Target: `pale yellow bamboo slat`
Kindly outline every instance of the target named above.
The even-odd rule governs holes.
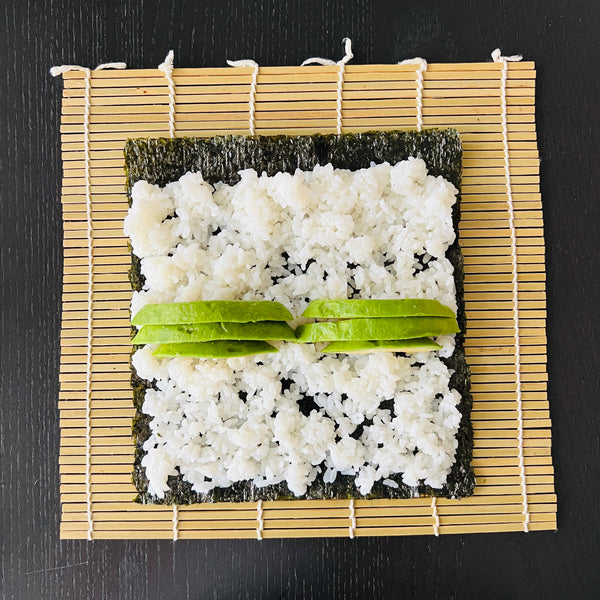
[[[477,71],[499,74],[500,64],[487,62],[455,63],[433,63],[428,66],[428,72],[455,72],[461,75]],[[378,64],[360,65],[351,63],[346,66],[348,73],[386,73],[402,71],[414,71],[416,66],[407,64]],[[190,76],[213,75],[218,76],[225,75],[250,74],[251,70],[247,68],[240,68],[234,72],[230,67],[211,68],[174,68],[174,76]],[[100,71],[94,72],[94,78],[100,79],[107,78],[117,81],[122,78],[128,78],[141,76],[164,77],[157,69],[131,69],[115,71]],[[520,78],[522,71],[530,71],[528,78],[534,77],[536,64],[532,61],[510,62],[507,66],[512,77]],[[337,73],[336,66],[309,66],[300,67],[302,72],[311,73]],[[289,74],[294,68],[279,66],[260,66],[261,73],[278,74]],[[65,81],[75,79],[81,80],[83,76],[81,72],[71,71],[64,74]]]
[[[192,105],[179,106],[175,121],[178,127],[184,123],[200,123],[215,119],[215,114],[222,120],[247,122],[247,103],[239,103],[234,105],[206,104],[203,111]],[[275,110],[269,109],[270,103],[261,102],[257,104],[256,118],[262,122],[289,118],[294,120],[303,119],[331,118],[335,107],[333,102],[320,103],[314,102],[307,102],[294,106],[287,105],[284,109]],[[108,110],[91,115],[90,124],[99,131],[102,125],[111,128],[131,123],[149,126],[154,123],[164,123],[168,110],[160,105],[150,106],[143,114],[133,113],[125,116],[121,111]],[[499,122],[500,116],[497,105],[480,105],[453,107],[440,107],[427,103],[423,110],[424,116],[431,119],[444,116],[454,117],[456,121],[469,122],[466,118],[480,122]],[[398,99],[391,108],[384,105],[389,101],[382,100],[364,105],[365,101],[355,101],[345,110],[350,118],[378,118],[414,115],[415,105],[413,100]],[[515,104],[508,108],[509,122],[534,122],[534,110],[532,105]],[[61,131],[80,131],[83,127],[83,120],[80,116],[65,114],[61,119]]]
[[[291,93],[302,93],[304,87],[310,86],[310,93],[321,95],[321,100],[327,98],[327,93],[336,96],[337,74],[333,73],[328,77],[313,81],[294,81],[285,77],[277,79],[269,83],[264,74],[260,77],[260,85],[257,89],[256,96],[280,94],[279,99],[285,99],[285,95]],[[499,82],[497,78],[485,79],[446,79],[442,80],[430,79],[425,75],[426,84],[424,94],[430,96],[452,96],[458,92],[468,90],[473,95],[490,95],[498,96]],[[212,76],[209,83],[194,85],[186,80],[181,80],[177,87],[177,97],[183,102],[189,102],[191,98],[208,94],[213,95],[248,95],[249,85],[249,78],[222,79]],[[143,85],[143,80],[126,80],[127,85],[121,87],[101,86],[92,78],[91,93],[92,102],[108,97],[127,98],[142,96],[146,101],[160,99],[168,104],[168,94],[165,85]],[[358,92],[363,98],[367,92],[367,98],[375,92],[382,91],[414,99],[414,75],[405,78],[371,81],[357,81],[345,80],[343,86],[343,100],[351,100]],[[534,93],[534,81],[525,79],[508,79],[507,84],[507,95],[525,95]],[[64,88],[65,103],[68,99],[84,98],[85,86]]]
[[[337,74],[325,81],[318,81],[301,84],[284,80],[267,85],[262,78],[256,92],[258,101],[305,101],[309,99],[319,102],[335,101],[336,95]],[[177,98],[182,104],[224,102],[240,103],[248,99],[249,77],[246,81],[239,79],[231,83],[215,83],[207,85],[191,85],[184,83],[178,86]],[[399,98],[410,99],[415,104],[414,76],[406,80],[393,80],[377,82],[344,82],[342,98],[352,103],[357,99],[365,101],[383,98]],[[430,80],[426,79],[424,97],[433,99],[462,97],[474,99],[481,97],[498,97],[499,86],[497,80]],[[128,86],[119,88],[102,87],[92,81],[91,96],[94,104],[103,105],[110,99],[119,103],[124,100],[134,98],[142,105],[168,104],[168,93],[164,85],[150,86],[134,86],[135,80],[130,80]],[[513,104],[534,94],[533,82],[525,80],[508,81],[507,96],[511,98]],[[72,106],[83,101],[85,88],[66,88],[64,106]]]
[[[283,83],[300,83],[305,84],[330,82],[337,77],[337,69],[319,68],[293,72],[273,72],[267,67],[260,67],[261,85],[268,85]],[[183,74],[181,69],[175,69],[173,77],[176,87],[235,84],[243,81],[247,82],[253,71],[238,69],[221,74],[211,73],[203,76],[197,73]],[[381,71],[355,71],[349,66],[345,72],[344,85],[355,82],[370,83],[374,85],[397,81],[407,82],[414,85],[415,69],[400,65],[395,70]],[[105,85],[102,77],[94,73],[94,88],[120,89],[130,87],[144,87],[153,86],[164,87],[164,79],[160,72],[155,71],[137,75],[129,69],[127,77],[112,77]],[[452,81],[466,82],[490,80],[492,84],[498,84],[498,73],[490,68],[478,70],[453,72],[428,68],[426,76],[428,82],[443,82],[445,87]],[[519,74],[509,81],[516,85],[530,86],[535,74],[534,70],[520,70]],[[65,78],[65,89],[80,89],[84,86],[81,79]]]
[[[263,539],[290,538],[327,537],[347,537],[347,527],[340,528],[314,529],[264,530]],[[158,532],[141,529],[131,529],[99,532],[94,539],[172,539],[172,529],[166,529]],[[399,527],[363,528],[355,531],[355,537],[381,536],[420,535],[433,535],[432,526],[422,527]],[[217,532],[210,530],[184,531],[179,532],[179,539],[252,539],[257,537],[255,529]],[[449,526],[440,527],[440,534],[457,534],[487,532],[491,531],[502,532],[522,531],[521,523],[507,524],[493,524]],[[530,524],[530,531],[556,529],[556,518],[550,518],[547,522]],[[85,531],[72,532],[61,527],[61,536],[76,539],[85,539]]]
[[[256,111],[256,118],[259,123],[276,127],[281,126],[282,121],[293,124],[297,122],[305,126],[317,126],[321,123],[329,125],[335,106],[332,102],[332,107],[325,111],[294,111],[278,112]],[[414,120],[412,106],[410,109],[370,110],[349,110],[345,122],[349,128],[365,126],[370,126],[371,120],[385,119],[387,124],[410,127]],[[434,109],[424,112],[424,121],[432,126],[482,124],[499,125],[501,117],[498,113],[484,114],[481,110],[465,112],[461,115],[453,114],[443,115]],[[214,113],[179,114],[176,121],[179,130],[205,127],[207,122],[222,127],[225,123],[236,122],[236,126],[246,127],[248,115],[244,112]],[[126,132],[129,136],[133,132],[143,133],[155,130],[156,124],[164,122],[164,115],[157,115],[156,118],[132,119],[132,122],[123,121],[114,123],[92,120],[89,127],[90,133],[109,132]],[[82,124],[64,122],[60,128],[62,134],[79,133],[82,129]],[[519,118],[513,118],[508,122],[516,124],[534,123],[534,113],[527,115],[520,114]],[[513,129],[523,131],[528,129]]]

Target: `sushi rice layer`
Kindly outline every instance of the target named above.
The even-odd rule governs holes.
[[[227,359],[155,358],[150,345],[137,351],[131,360],[138,376],[154,384],[146,390],[142,411],[150,417],[150,436],[144,443],[143,465],[148,479],[148,493],[162,499],[169,489],[168,477],[181,475],[199,494],[249,480],[259,487],[285,482],[292,493],[301,497],[320,473],[327,484],[340,474],[353,476],[359,494],[368,494],[377,480],[396,488],[398,484],[391,477],[399,474],[406,485],[442,488],[454,462],[461,414],[457,407],[461,395],[448,385],[452,372],[441,359],[454,352],[454,336],[440,336],[442,350],[405,356],[388,352],[360,355],[324,355],[316,345],[278,342],[279,353]],[[453,268],[445,253],[456,237],[451,214],[458,190],[442,177],[429,176],[424,161],[414,158],[391,165],[384,163],[356,171],[335,169],[330,165],[269,177],[250,170],[240,171],[241,180],[234,185],[208,185],[199,173],[189,173],[162,188],[140,180],[132,187],[132,204],[124,226],[146,282],[142,290],[132,295],[132,315],[148,303],[206,300],[277,300],[297,316],[315,298],[433,298],[457,310]]]

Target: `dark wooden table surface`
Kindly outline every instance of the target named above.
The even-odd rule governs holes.
[[[350,598],[600,598],[600,339],[599,330],[600,268],[600,104],[600,4],[595,0],[433,1],[408,2],[253,0],[182,0],[170,2],[91,0],[0,0],[0,133],[1,263],[0,568],[0,596],[19,599]],[[122,59],[132,68],[156,66],[173,47],[177,66],[223,66],[227,58],[253,58],[263,65],[293,65],[312,55],[340,58],[342,37],[352,37],[356,63],[387,63],[418,55],[435,62],[484,61],[498,45],[505,54],[521,53],[538,64],[537,115],[547,251],[549,384],[558,502],[558,532],[341,540],[223,541],[59,541],[58,412],[57,408],[62,255],[59,131],[61,83],[48,75],[53,64],[75,63],[89,66]]]

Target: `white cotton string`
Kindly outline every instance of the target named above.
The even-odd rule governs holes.
[[[173,538],[172,536],[173,541],[177,541],[179,537],[179,528],[178,509],[178,505],[173,505],[172,518],[172,524]]]
[[[167,80],[169,93],[169,137],[175,138],[175,110],[176,102],[175,83],[172,76],[174,60],[174,53],[171,49],[162,63],[157,68],[164,73]],[[179,527],[178,506],[174,504],[172,508],[172,540],[176,542],[179,538]]]
[[[397,64],[413,64],[417,65],[416,74],[416,99],[417,121],[417,130],[421,131],[423,127],[423,101],[424,79],[424,73],[427,69],[428,64],[426,60],[417,56],[416,58],[404,60]]]
[[[330,59],[326,59],[317,57],[312,57],[304,61],[301,65],[302,66],[313,64],[317,64],[325,66],[333,65],[337,64],[339,69],[338,73],[337,94],[336,108],[337,118],[337,133],[342,134],[342,98],[345,70],[345,66],[354,56],[352,52],[351,39],[349,38],[343,38],[345,56],[339,61],[337,63]]]
[[[61,65],[59,66],[54,66],[50,68],[50,72],[53,77],[57,77],[59,75],[64,74],[70,71],[79,71],[83,72],[87,74],[91,69],[77,65]]]
[[[350,38],[344,38],[345,48],[345,56],[338,62],[339,68],[337,94],[337,133],[342,135],[342,95],[346,63],[354,57],[351,48],[351,42]]]
[[[227,65],[234,67],[253,67],[249,96],[249,129],[251,135],[255,135],[255,113],[256,91],[259,66],[255,61],[248,59],[243,59],[235,61],[227,60]]]
[[[91,96],[91,75],[92,71],[88,68],[77,65],[63,65],[50,68],[51,75],[55,77],[70,71],[80,71],[84,73],[84,117],[83,128],[85,183],[87,232],[87,254],[89,269],[87,286],[88,290],[87,299],[88,303],[87,320],[86,387],[86,406],[85,411],[86,431],[85,435],[86,445],[85,468],[86,504],[86,513],[88,525],[87,540],[93,539],[93,527],[91,479],[91,355],[93,332],[92,308],[93,304],[93,234],[92,211],[91,178],[91,158],[89,132],[90,126]],[[111,68],[126,69],[126,63],[119,62],[117,63],[105,63],[98,66],[96,70]]]
[[[93,525],[91,487],[91,352],[93,332],[92,306],[93,298],[92,290],[93,284],[93,271],[92,267],[93,253],[93,236],[91,202],[91,164],[89,131],[91,96],[91,73],[90,69],[85,68],[84,135],[85,177],[88,261],[88,284],[87,339],[86,384],[86,507],[88,526],[87,539],[91,540],[93,536]]]
[[[158,69],[163,72],[168,83],[169,99],[169,134],[171,138],[175,137],[175,108],[176,102],[175,87],[175,83],[172,75],[173,71],[174,58],[174,54],[173,50],[170,50],[167,55],[163,63],[158,66]]]
[[[175,138],[175,110],[176,102],[175,83],[172,75],[174,62],[174,53],[171,49],[165,58],[164,62],[159,65],[158,69],[164,73],[168,85],[169,99],[169,137]],[[178,506],[174,504],[172,507],[172,538],[175,543],[179,538],[179,525]]]
[[[337,64],[336,61],[329,59],[318,57],[310,57],[301,63],[301,66],[305,66],[313,64],[324,66],[329,66]]]
[[[80,71],[86,73],[91,70],[86,67],[84,67],[77,65],[61,65],[59,66],[54,66],[50,68],[50,72],[53,77],[63,74],[70,71]],[[97,66],[94,70],[115,69],[126,69],[127,65],[123,62],[113,62],[109,63],[103,63]]]
[[[499,48],[497,48],[491,54],[493,61],[497,63],[502,62],[504,63],[509,62],[518,62],[522,60],[522,55],[502,56]]]
[[[505,178],[506,182],[511,243],[512,271],[513,301],[515,336],[515,369],[518,422],[518,441],[519,463],[523,501],[523,513],[524,517],[523,528],[525,532],[529,531],[530,516],[528,506],[527,489],[523,445],[523,420],[522,399],[520,341],[518,283],[518,270],[516,232],[510,169],[510,160],[508,138],[506,89],[508,61],[522,61],[522,55],[502,56],[499,48],[492,53],[493,62],[502,63],[501,80],[501,102],[504,156]]]
[[[263,510],[263,501],[258,499],[257,508],[257,519],[256,535],[258,540],[262,540],[263,538],[262,532],[264,527]]]
[[[103,63],[97,66],[95,70],[114,69],[126,69],[127,67],[126,63],[124,62],[112,62],[110,63]]]
[[[431,506],[433,518],[433,530],[435,537],[439,536],[439,528],[440,524],[439,515],[437,509],[437,499],[434,495],[432,498]]]
[[[355,508],[355,500],[351,498],[349,505],[349,517],[350,523],[349,528],[349,538],[353,540],[355,536],[355,532],[357,525],[356,521]]]

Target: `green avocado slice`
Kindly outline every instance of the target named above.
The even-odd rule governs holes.
[[[410,339],[447,334],[457,333],[459,328],[455,318],[443,317],[396,317],[384,318],[353,319],[312,323],[298,326],[296,330],[297,341],[302,343],[313,342],[338,341],[361,341]]]
[[[311,301],[301,317],[324,319],[329,318],[369,318],[392,317],[431,316],[450,317],[455,317],[455,313],[448,307],[436,300],[426,299],[376,299],[325,300],[320,299]]]
[[[218,340],[296,340],[294,331],[287,323],[278,321],[263,321],[255,323],[198,323],[187,325],[145,325],[133,339],[133,344],[203,342]]]
[[[376,341],[337,341],[329,344],[321,351],[325,353],[337,353],[360,354],[376,352],[395,352],[412,353],[433,351],[443,348],[432,340],[426,337],[412,339]]]
[[[235,322],[240,323],[267,321],[291,321],[294,317],[281,303],[273,301],[199,301],[195,302],[189,302],[158,304],[150,304],[143,307],[132,319],[132,324],[136,326],[201,323]]]
[[[208,358],[228,358],[267,353],[274,353],[279,352],[277,348],[263,341],[248,341],[221,340],[217,341],[190,343],[184,343],[162,344],[152,354],[158,357],[185,357]]]

